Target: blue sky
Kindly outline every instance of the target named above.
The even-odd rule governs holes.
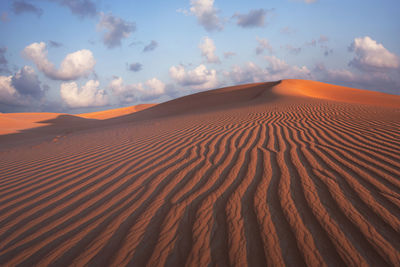
[[[78,113],[119,107],[151,102],[161,102],[190,93],[237,84],[293,78],[309,79],[395,94],[400,94],[400,21],[398,17],[399,0],[355,0],[349,1],[329,0],[214,1],[210,0],[133,1],[80,0],[6,0],[0,2],[0,112],[44,111]]]

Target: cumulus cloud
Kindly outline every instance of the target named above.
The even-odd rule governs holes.
[[[128,84],[124,84],[122,77],[114,77],[109,86],[113,93],[118,98],[121,103],[131,103],[135,101],[139,98],[144,101],[151,100],[155,99],[165,94],[166,86],[165,84],[156,78],[152,78],[144,83]]]
[[[68,107],[73,108],[88,107],[103,106],[108,104],[108,97],[105,90],[98,88],[100,84],[99,81],[89,80],[86,84],[79,88],[76,82],[64,83],[61,84],[60,91],[61,97]]]
[[[25,66],[19,70],[12,78],[11,81],[14,88],[22,95],[29,95],[35,98],[40,98],[44,95],[44,91],[41,87],[41,84],[33,68],[29,66]]]
[[[100,21],[97,25],[99,29],[106,31],[103,37],[103,43],[109,48],[113,48],[121,45],[121,40],[130,36],[130,34],[136,30],[136,24],[132,22],[128,22],[111,14],[100,13]]]
[[[261,27],[265,26],[265,19],[268,13],[272,11],[269,10],[261,9],[253,9],[255,10],[250,10],[249,13],[245,14],[236,13],[232,16],[237,20],[237,25],[244,28]]]
[[[15,105],[16,105],[20,104],[19,97],[19,95],[17,91],[12,85],[12,76],[0,76],[0,104]]]
[[[30,3],[26,2],[23,0],[19,1],[14,1],[12,5],[12,9],[14,13],[18,15],[22,13],[32,13],[38,16],[39,17],[43,14],[43,10],[40,8]]]
[[[85,17],[89,16],[90,17],[94,17],[97,13],[97,9],[96,5],[93,1],[89,0],[53,0],[53,1],[58,3],[63,6],[67,7],[72,13],[79,16],[80,17]]]
[[[158,46],[158,42],[157,42],[154,40],[152,40],[149,44],[144,47],[143,52],[149,52],[155,50]]]
[[[242,66],[236,66],[238,65],[233,66],[231,71],[227,71],[223,73],[231,82],[235,84],[246,83],[252,83],[256,82],[267,81],[267,74],[266,70],[263,69],[252,62],[248,62]]]
[[[205,65],[202,64],[192,70],[186,70],[182,65],[174,66],[170,67],[169,73],[172,79],[181,86],[188,87],[197,90],[201,90],[214,88],[218,86],[217,72],[214,69],[208,70]]]
[[[260,82],[271,81],[275,81],[283,79],[297,78],[302,79],[311,79],[312,77],[311,71],[305,66],[300,67],[287,64],[286,62],[274,56],[266,56],[265,59],[269,65],[265,68],[261,67],[252,62],[247,62],[243,67],[235,66],[230,71],[223,74],[235,84],[243,83]]]
[[[118,98],[119,102],[124,103],[131,103],[135,101],[136,101],[136,96],[135,96],[137,89],[135,85],[125,85],[122,78],[120,77],[114,77],[114,79],[110,82],[109,87],[112,91],[114,95]]]
[[[331,69],[327,68],[324,64],[320,63],[315,66],[313,71],[315,78],[321,81],[336,84],[353,87],[365,89],[369,89],[377,91],[383,91],[389,93],[400,94],[400,77],[395,73],[393,74],[389,72],[357,72],[355,73],[349,70],[345,69]]]
[[[29,66],[25,66],[13,75],[7,76],[0,76],[0,103],[8,105],[35,105],[37,101],[41,99],[44,95],[45,91],[42,86],[33,68]]]
[[[349,65],[357,68],[363,70],[393,69],[398,68],[400,64],[398,56],[397,56],[386,49],[382,44],[378,43],[374,40],[368,36],[364,36],[366,37],[355,38],[349,49],[351,51],[355,53],[354,58],[350,61]]]
[[[290,65],[284,61],[274,56],[266,56],[265,58],[269,65],[267,68],[268,71],[272,80],[276,80],[294,78],[302,78],[306,79],[311,77],[311,73],[309,69],[305,66],[299,67]]]
[[[128,65],[128,70],[135,72],[138,72],[142,70],[143,66],[141,63],[132,63]]]
[[[197,17],[198,23],[204,27],[207,31],[221,30],[223,29],[223,25],[219,17],[218,16],[218,11],[214,6],[214,0],[191,0],[191,4],[190,11],[191,14]]]
[[[91,51],[85,49],[74,52],[67,55],[60,64],[60,68],[57,70],[53,63],[52,63],[47,59],[47,55],[46,44],[43,42],[39,43],[34,43],[26,47],[23,51],[23,55],[27,58],[33,61],[39,70],[43,72],[46,76],[54,80],[61,80],[65,81],[72,80],[85,76],[92,72],[93,69],[96,62]]]
[[[346,82],[350,83],[356,81],[356,75],[350,71],[345,69],[327,69],[325,65],[322,63],[320,63],[315,65],[314,71],[318,76],[318,78],[322,81],[335,83],[336,82]]]
[[[272,47],[269,42],[266,38],[261,38],[257,37],[258,46],[256,48],[256,54],[258,55],[263,53],[265,49],[269,51],[269,53],[273,53],[273,51]]]
[[[150,100],[155,99],[159,97],[165,93],[166,85],[162,82],[156,78],[152,78],[144,83],[144,86],[140,86],[139,88],[141,89],[140,91],[142,95],[141,98],[143,100]]]
[[[216,48],[214,44],[213,40],[208,37],[204,37],[201,43],[199,44],[199,48],[201,51],[202,56],[205,58],[208,63],[220,63],[220,61],[219,57],[215,55],[215,52]]]

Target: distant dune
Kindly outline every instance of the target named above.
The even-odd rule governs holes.
[[[303,80],[285,80],[276,82],[242,85],[197,93],[153,106],[144,106],[79,115],[57,114],[0,114],[0,158],[0,266],[127,266],[283,266],[400,266],[400,96],[391,95]]]
[[[157,104],[140,104],[138,105],[115,109],[108,110],[89,113],[79,114],[78,116],[83,118],[94,119],[98,119],[103,120],[117,117],[125,115],[134,113],[151,107]]]
[[[56,118],[64,115],[68,116],[68,114],[58,113],[0,113],[0,134],[11,134],[30,129],[45,126],[51,124],[51,122],[46,122],[46,121],[58,119]],[[139,104],[139,105],[115,109],[75,115],[75,116],[83,118],[92,119],[103,120],[117,117],[125,115],[134,113],[148,108],[153,106],[156,104]]]

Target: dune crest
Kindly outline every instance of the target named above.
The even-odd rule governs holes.
[[[93,119],[103,120],[117,117],[130,114],[147,109],[148,108],[155,106],[157,104],[140,104],[138,105],[132,106],[114,109],[95,112],[79,114],[77,116],[84,118]]]
[[[294,96],[302,96],[314,98],[331,100],[340,102],[361,104],[365,104],[389,107],[393,107],[400,108],[400,95],[393,95],[372,91],[358,89],[335,85],[328,84],[316,81],[304,80],[289,79],[287,80],[282,80],[280,84],[274,87],[273,91],[279,94]]]
[[[400,107],[395,96],[301,80],[284,80],[276,82],[235,86],[203,92],[162,103],[141,111],[107,119],[95,120],[91,118],[107,118],[107,111],[89,115],[85,118],[62,114],[46,120],[49,125],[14,135],[0,136],[0,266],[181,266],[400,266]]]

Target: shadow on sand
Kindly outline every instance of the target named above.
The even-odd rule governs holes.
[[[209,112],[214,112],[220,110],[226,110],[232,108],[238,108],[255,104],[259,104],[275,100],[279,96],[272,92],[271,88],[281,82],[272,82],[242,85],[224,88],[202,92],[186,96],[159,104],[144,110],[130,114],[104,120],[90,119],[72,115],[60,115],[53,119],[38,122],[46,125],[39,127],[21,130],[17,133],[0,135],[0,148],[10,147],[28,142],[39,142],[81,131],[106,127],[112,127],[120,124],[137,123],[154,119],[158,119],[173,116],[182,116],[190,114]]]

